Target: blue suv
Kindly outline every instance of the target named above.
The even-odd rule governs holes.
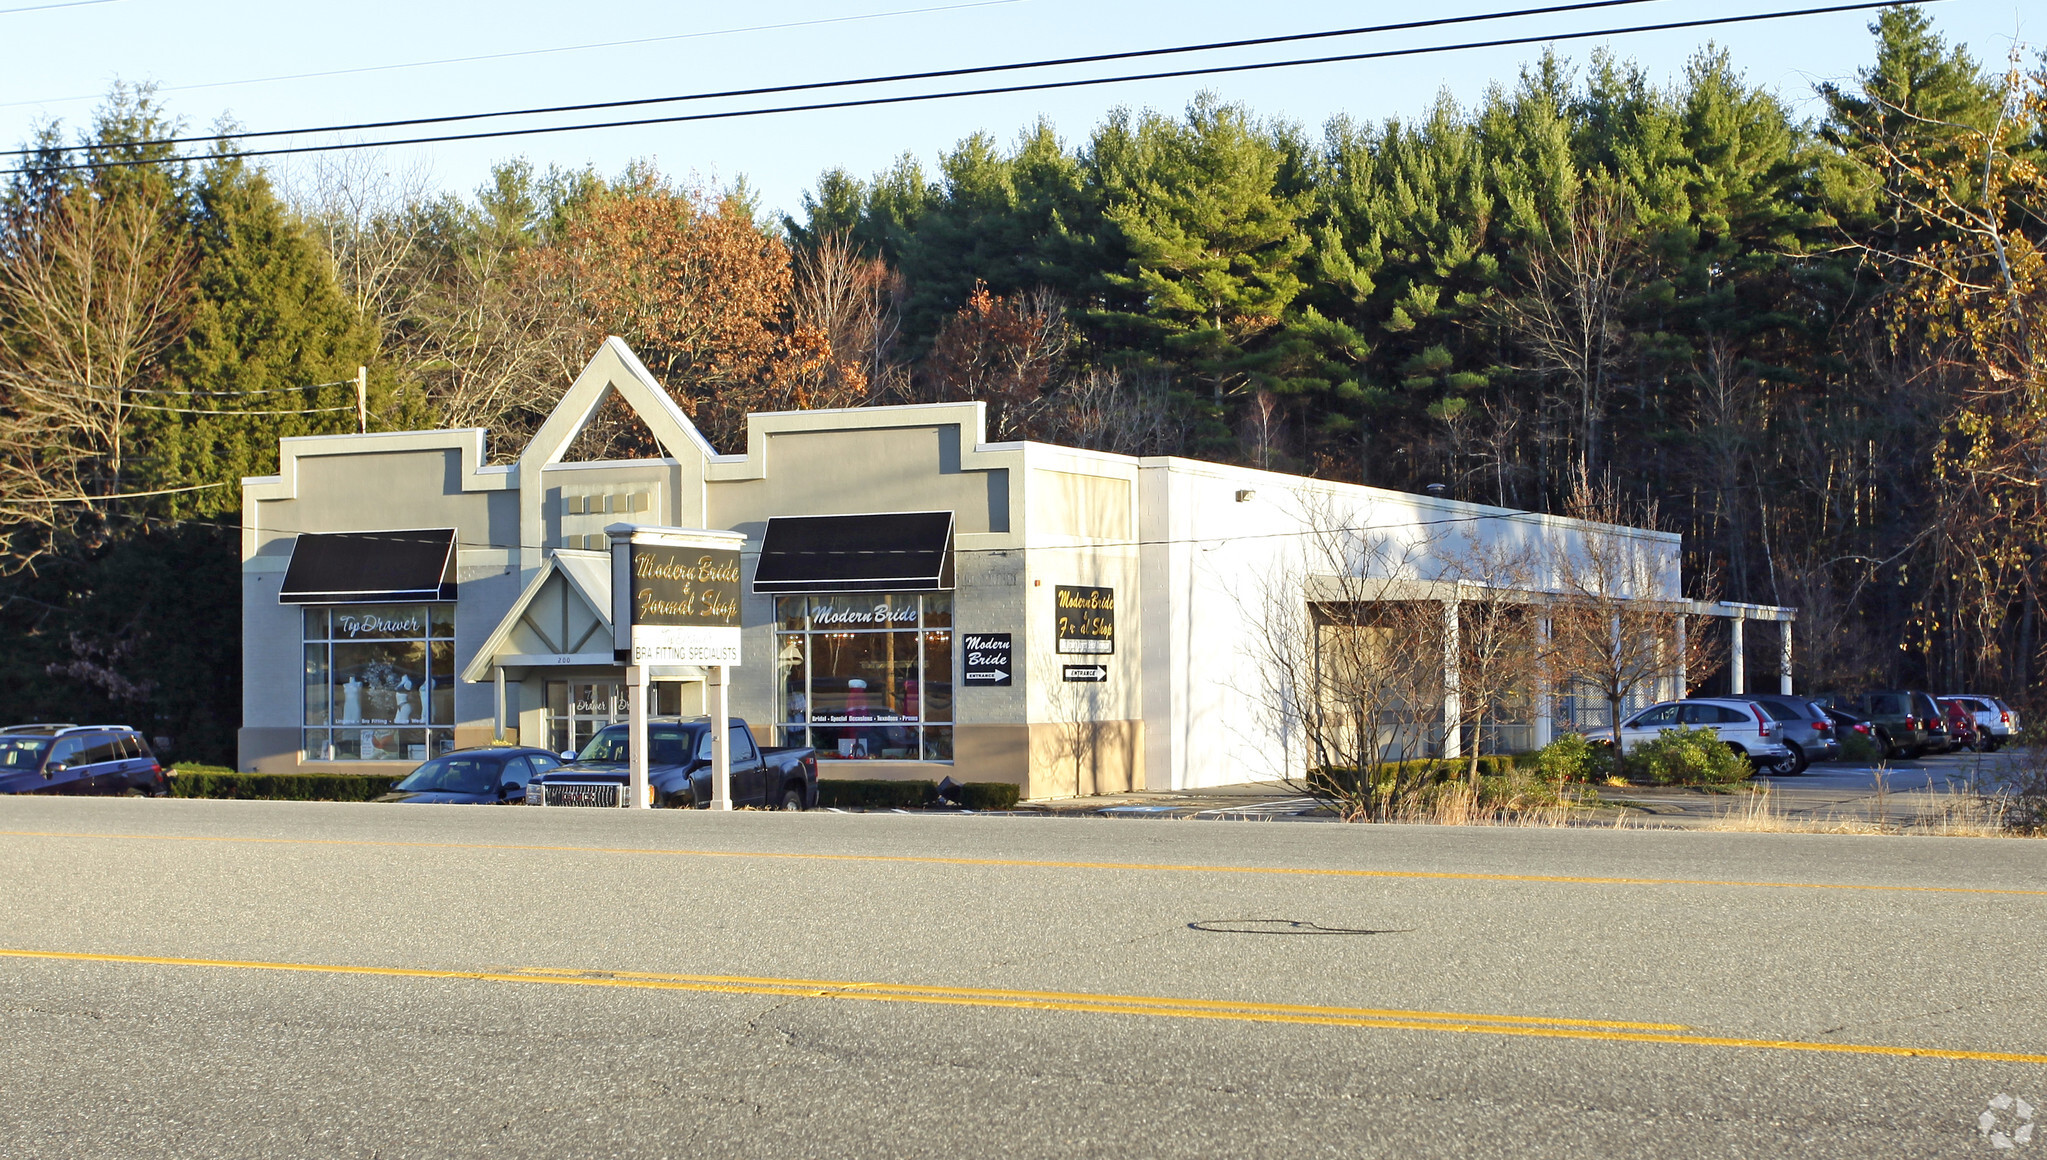
[[[38,724],[0,728],[0,793],[83,794],[145,794],[158,797],[168,793],[167,774],[139,732],[127,726],[83,726],[64,724]]]

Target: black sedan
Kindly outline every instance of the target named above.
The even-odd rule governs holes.
[[[393,786],[393,791],[375,799],[379,802],[421,804],[523,804],[527,781],[560,765],[560,759],[545,749],[502,746],[461,750],[429,760]]]

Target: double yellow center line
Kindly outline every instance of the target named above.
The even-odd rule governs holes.
[[[1890,1045],[1766,1039],[1705,1035],[1681,1024],[1297,1004],[1102,993],[1079,993],[834,980],[539,968],[464,970],[146,956],[0,948],[0,958],[595,988],[605,988],[1004,1009],[1507,1036],[2033,1064],[2047,1064],[2047,1055]]]

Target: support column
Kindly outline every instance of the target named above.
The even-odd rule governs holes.
[[[651,808],[648,772],[647,684],[646,668],[634,664],[626,669],[628,701],[628,768],[627,805],[631,808]]]
[[[1461,733],[1460,725],[1462,713],[1460,664],[1461,643],[1460,636],[1460,602],[1455,599],[1443,600],[1443,723],[1444,733],[1442,753],[1445,758],[1462,758]]]
[[[1539,617],[1535,623],[1539,663],[1536,680],[1535,713],[1532,744],[1539,749],[1549,744],[1554,738],[1554,723],[1555,705],[1553,677],[1549,660],[1553,635],[1553,623],[1549,617]]]
[[[708,807],[715,811],[729,811],[733,808],[730,789],[729,668],[719,665],[708,668],[712,738],[712,800]]]
[[[1779,620],[1780,630],[1780,672],[1779,691],[1781,695],[1791,695],[1793,691],[1792,667],[1793,663],[1793,622],[1788,619]]]
[[[501,744],[506,740],[506,680],[503,668],[493,665],[494,681],[494,741]]]
[[[1738,695],[1745,692],[1744,635],[1745,618],[1738,614],[1730,619],[1730,693]]]
[[[1682,699],[1689,694],[1687,657],[1688,651],[1688,617],[1680,613],[1676,618],[1676,655],[1674,667],[1676,684],[1673,699]]]

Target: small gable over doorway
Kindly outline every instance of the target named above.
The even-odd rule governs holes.
[[[610,619],[611,561],[609,553],[563,553],[554,554],[528,585],[462,675],[467,682],[492,681],[492,668],[517,666],[608,665],[615,663],[613,633]]]

